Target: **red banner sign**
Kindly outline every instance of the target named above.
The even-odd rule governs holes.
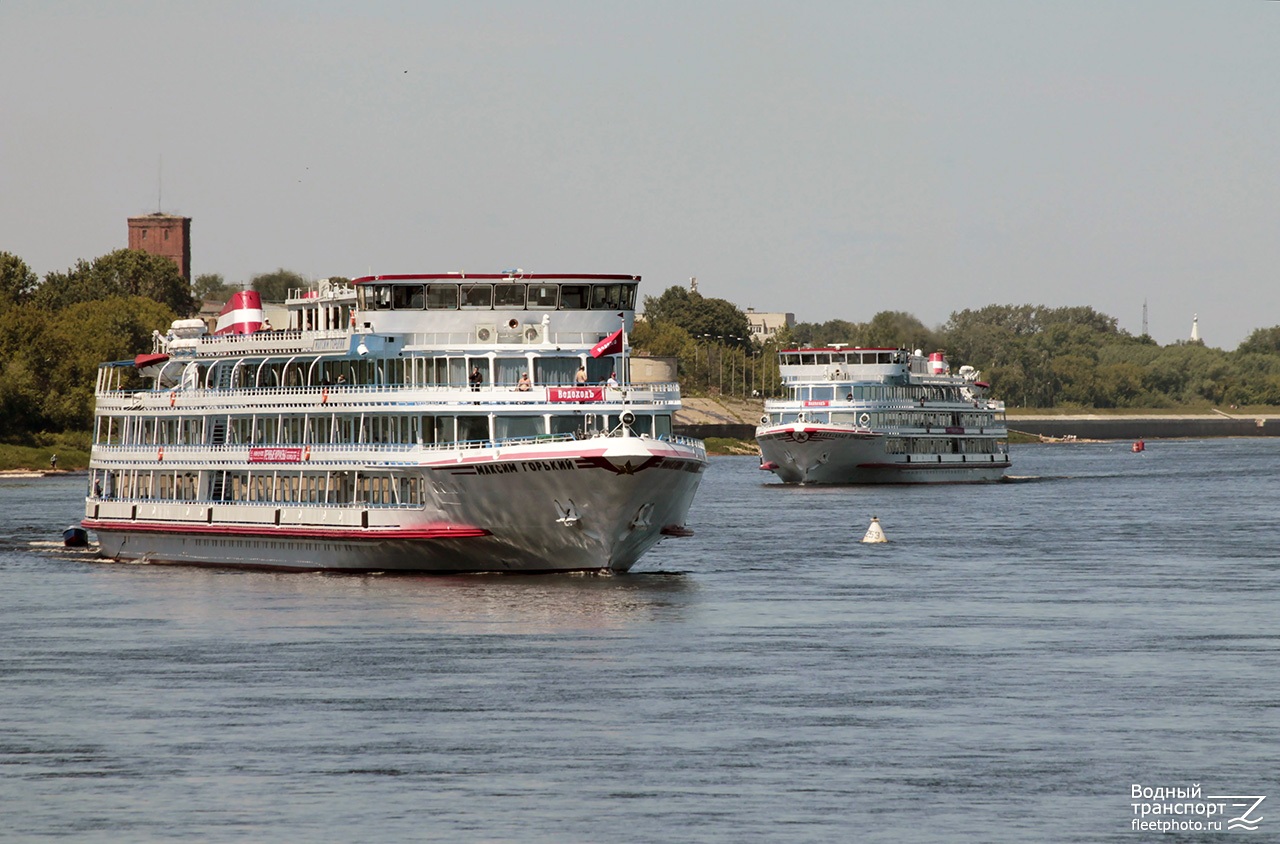
[[[825,407],[830,405],[830,401],[826,400],[805,400],[802,406],[809,407]]]
[[[303,462],[303,448],[252,448],[249,451],[249,462],[254,463],[292,463]]]
[[[579,387],[549,388],[549,402],[603,402],[605,397],[605,388],[601,386],[583,386]]]

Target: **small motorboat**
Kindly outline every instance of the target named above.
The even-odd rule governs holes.
[[[83,547],[87,547],[89,543],[89,539],[87,530],[81,527],[75,526],[70,526],[63,531],[63,538],[64,546],[74,548]]]
[[[1137,453],[1145,451],[1145,443],[1143,440],[1139,440],[1134,442],[1131,449],[1133,453]]]

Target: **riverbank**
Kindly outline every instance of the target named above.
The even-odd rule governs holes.
[[[1038,438],[1089,440],[1184,439],[1200,438],[1280,436],[1280,415],[1242,415],[1216,411],[1208,413],[1188,413],[1160,412],[1112,414],[1093,413],[1069,415],[1038,413],[1010,413],[1007,420],[1011,436],[1015,431]]]

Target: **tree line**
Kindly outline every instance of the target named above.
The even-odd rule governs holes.
[[[152,348],[152,331],[166,329],[174,319],[197,314],[202,298],[223,301],[243,287],[226,283],[219,274],[202,275],[189,284],[171,259],[124,248],[90,261],[81,260],[65,272],[54,271],[40,279],[20,257],[0,251],[0,437],[13,443],[38,432],[88,431],[92,426],[97,366],[104,361],[125,360]],[[281,269],[256,276],[249,283],[267,301],[283,301],[288,290],[308,286],[305,276]]]
[[[644,319],[638,320],[630,341],[636,352],[676,358],[682,387],[688,394],[779,395],[777,352],[783,348],[840,344],[946,351],[954,363],[979,368],[997,396],[1013,407],[1169,408],[1220,405],[1280,405],[1280,326],[1257,329],[1232,352],[1185,340],[1162,347],[1146,336],[1133,336],[1117,327],[1117,320],[1087,307],[996,305],[953,313],[944,325],[930,329],[909,313],[884,310],[865,323],[836,319],[821,323],[801,323],[764,342],[752,336],[747,315],[733,303],[673,285],[657,297],[644,297]],[[0,251],[0,437],[9,440],[36,432],[86,431],[92,427],[95,372],[102,361],[125,360],[151,348],[151,331],[165,329],[173,319],[196,314],[201,298],[221,301],[242,288],[210,273],[187,283],[172,260],[126,248],[39,278],[20,257]],[[255,276],[249,284],[268,301],[283,301],[288,290],[308,286],[304,276],[281,269]]]
[[[1147,335],[1135,336],[1119,328],[1116,319],[1086,306],[994,305],[954,312],[943,325],[931,329],[909,313],[884,310],[865,322],[834,319],[821,323],[799,323],[766,342],[751,339],[747,315],[726,300],[709,298],[681,287],[672,287],[657,297],[645,297],[645,312],[631,339],[637,351],[677,358],[682,387],[692,394],[778,395],[776,353],[778,349],[839,344],[867,348],[883,347],[946,351],[953,365],[967,364],[979,369],[995,395],[1012,407],[1056,408],[1182,408],[1221,405],[1280,405],[1280,326],[1256,329],[1234,352],[1209,347],[1198,341],[1181,341],[1162,347]]]

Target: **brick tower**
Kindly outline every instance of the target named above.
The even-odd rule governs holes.
[[[128,247],[172,259],[178,266],[183,278],[190,281],[190,218],[156,212],[148,215],[128,218],[129,236]]]

